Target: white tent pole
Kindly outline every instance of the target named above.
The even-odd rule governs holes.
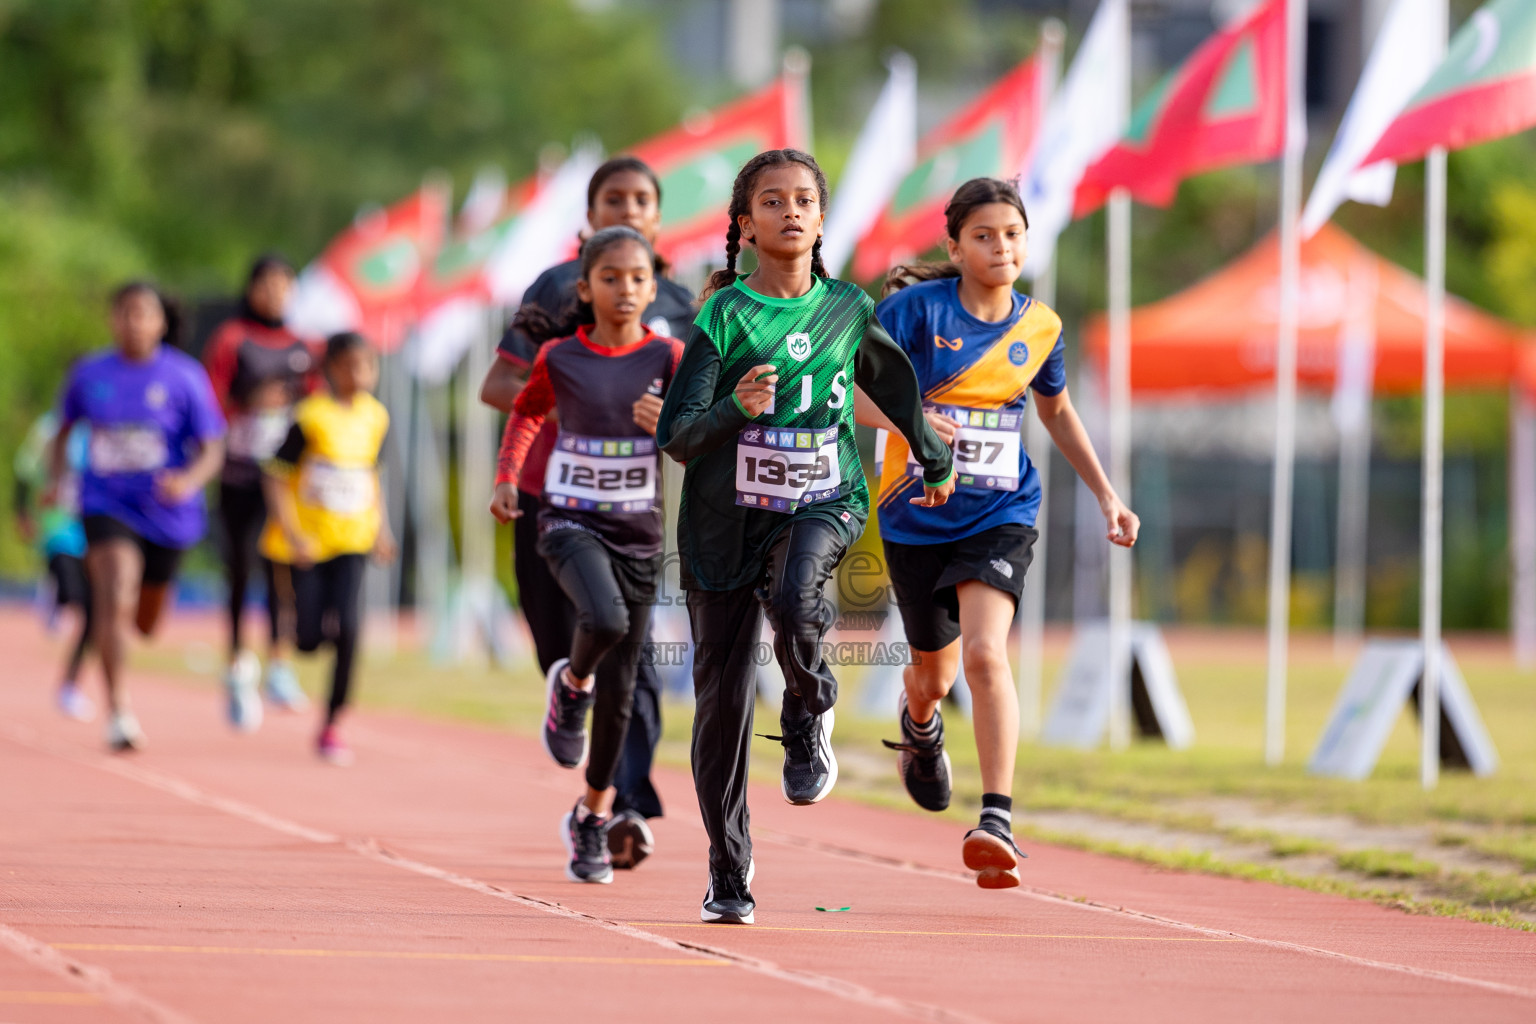
[[[1031,566],[1032,582],[1026,582],[1020,605],[1019,665],[1017,683],[1021,739],[1032,740],[1038,736],[1042,720],[1043,684],[1043,653],[1048,540],[1047,534],[1052,442],[1038,416],[1026,414],[1024,430],[1026,448],[1037,471],[1041,493],[1041,501],[1036,524],[1038,534]],[[1042,74],[1045,87],[1040,100],[1042,116],[1058,84],[1065,30],[1061,22],[1053,17],[1042,25],[1041,54],[1047,62]],[[1056,302],[1056,262],[1054,258],[1034,279],[1030,289],[1033,297],[1045,306],[1054,307]]]
[[[1523,386],[1518,384],[1511,391],[1511,433],[1509,449],[1510,537],[1512,555],[1511,602],[1510,613],[1514,652],[1518,664],[1525,669],[1536,663],[1536,404]]]
[[[1123,502],[1131,503],[1131,401],[1130,272],[1131,199],[1127,190],[1118,187],[1109,197],[1108,212],[1109,287],[1108,291],[1109,363],[1109,466],[1111,482]],[[1109,553],[1109,656],[1107,660],[1110,690],[1109,738],[1112,750],[1128,749],[1131,739],[1131,687],[1130,632],[1132,609],[1132,550],[1115,545]]]
[[[1285,150],[1283,159],[1280,222],[1280,289],[1276,365],[1276,420],[1272,494],[1268,611],[1265,755],[1267,764],[1278,765],[1284,757],[1290,590],[1291,530],[1297,390],[1298,311],[1300,284],[1300,237],[1299,224],[1302,166],[1305,142],[1305,98],[1304,89],[1306,0],[1289,0],[1287,11],[1287,108]]]
[[[1444,331],[1447,155],[1444,147],[1434,147],[1426,159],[1426,276],[1428,280],[1428,300],[1425,324],[1422,531],[1421,638],[1423,649],[1423,673],[1421,685],[1421,782],[1427,790],[1437,785],[1439,771],[1443,528]]]

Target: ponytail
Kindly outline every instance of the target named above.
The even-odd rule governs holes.
[[[949,261],[921,262],[894,265],[886,274],[881,291],[881,297],[885,298],[906,287],[926,281],[961,277],[961,269],[956,263]]]

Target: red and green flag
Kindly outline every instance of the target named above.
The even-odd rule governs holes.
[[[385,209],[363,215],[333,241],[316,261],[323,274],[340,287],[353,306],[351,312],[354,325],[386,352],[398,347],[410,325],[419,317],[427,273],[443,242],[449,213],[449,197],[447,188],[426,184],[413,195]]]
[[[915,166],[899,185],[888,206],[857,245],[851,271],[857,280],[873,280],[896,263],[913,257],[939,243],[945,236],[944,208],[957,185],[976,177],[1013,177],[1019,174],[1033,145],[1043,113],[1042,62],[1034,57],[1020,64],[949,121],[932,131],[919,142]]]
[[[464,298],[484,303],[492,301],[485,273],[489,258],[511,233],[520,215],[538,193],[540,182],[535,175],[507,189],[500,209],[490,221],[471,230],[456,229],[443,242],[429,265],[423,285],[422,311],[424,315],[448,300]]]
[[[1124,187],[1139,201],[1158,206],[1170,205],[1183,178],[1225,167],[1277,159],[1285,142],[1286,16],[1287,0],[1267,0],[1246,17],[1210,37],[1181,66],[1170,72],[1138,106],[1121,141],[1086,170],[1076,192],[1075,215],[1081,217],[1103,204],[1113,190]]]
[[[1385,161],[1408,163],[1424,157],[1432,147],[1458,149],[1522,131],[1536,124],[1536,0],[1494,0],[1475,12],[1452,40],[1443,62],[1385,132],[1363,164]]]
[[[683,124],[630,150],[657,172],[662,188],[661,227],[656,248],[675,264],[687,264],[723,254],[730,195],[736,174],[745,162],[765,149],[806,146],[806,100],[804,75],[786,73],[766,88],[709,112],[687,118]]]

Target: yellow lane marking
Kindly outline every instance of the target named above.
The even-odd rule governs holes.
[[[1000,939],[1067,939],[1071,940],[1220,943],[1244,941],[1239,938],[1193,936],[1146,936],[1078,934],[970,932],[968,931],[932,931],[885,929],[822,928],[755,925],[741,931],[772,931],[914,936],[977,937]],[[631,921],[623,923],[635,927],[684,928],[706,928],[720,930],[720,925],[653,921]]]
[[[418,951],[363,950],[123,944],[57,943],[52,948],[72,951],[167,953],[268,956],[314,958],[385,959],[435,961],[664,966],[729,966],[728,960],[700,957],[620,957],[505,954],[483,953],[445,953]]]
[[[101,1003],[101,998],[97,994],[65,991],[0,991],[0,1003],[6,1004],[59,1005],[96,1005]]]

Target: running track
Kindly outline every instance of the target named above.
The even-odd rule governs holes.
[[[705,847],[686,773],[659,775],[670,816],[657,823],[659,854],[607,888],[565,882],[556,822],[577,794],[578,776],[549,765],[535,740],[479,729],[362,713],[352,723],[359,764],[343,772],[310,756],[311,719],[273,718],[258,736],[237,738],[222,727],[214,691],[138,677],[133,686],[152,748],[128,759],[102,753],[98,728],[58,720],[47,702],[54,653],[22,615],[0,614],[0,842],[0,1024],[75,1022],[545,1021],[616,1017],[628,1021],[1057,1021],[1082,1022],[1536,1020],[1536,936],[1278,887],[1169,872],[1070,850],[1033,846],[1024,889],[992,894],[973,887],[959,864],[956,824],[832,800],[813,808],[788,808],[773,787],[756,791],[757,927],[700,926]],[[848,913],[817,913],[815,906],[852,906]]]

